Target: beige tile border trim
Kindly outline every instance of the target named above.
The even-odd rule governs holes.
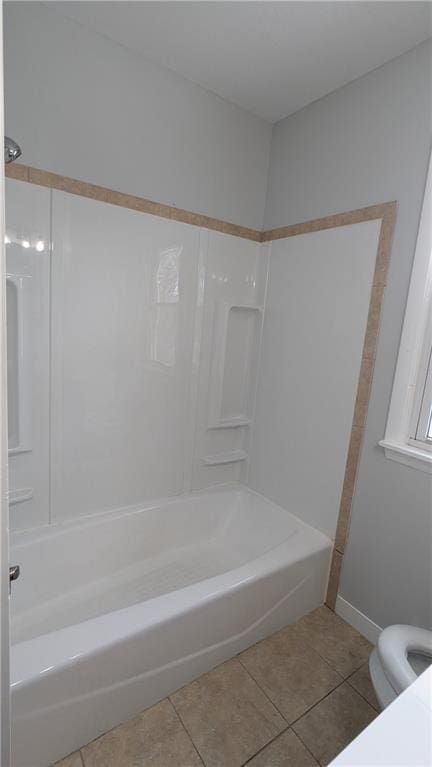
[[[371,220],[381,219],[387,215],[391,206],[396,206],[396,202],[390,202],[366,207],[311,220],[301,223],[279,228],[269,230],[262,232],[262,242],[272,241],[285,238],[327,229],[359,223]]]
[[[329,607],[334,610],[336,601],[344,552],[348,535],[351,511],[369,401],[373,375],[382,305],[396,219],[397,203],[391,202],[341,215],[342,224],[332,224],[335,226],[375,219],[381,219],[381,224],[374,275],[371,291],[367,323],[363,347],[351,433],[347,457],[333,553],[326,602]],[[350,221],[345,219],[350,215]]]
[[[180,208],[159,203],[139,197],[112,190],[99,186],[21,164],[14,163],[5,166],[5,173],[6,177],[23,181],[85,197],[161,217],[221,232],[261,243],[262,232],[258,230],[240,226],[214,218],[191,212]]]
[[[98,186],[20,164],[6,165],[7,177],[63,191],[177,221],[210,229],[257,242],[265,242],[362,222],[382,219],[365,336],[350,439],[347,457],[326,600],[328,606],[334,610],[338,590],[343,557],[349,529],[350,517],[372,381],[382,304],[396,218],[397,202],[389,202],[315,219],[298,224],[265,231],[250,229],[209,217]]]

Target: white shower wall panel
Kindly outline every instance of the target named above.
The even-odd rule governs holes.
[[[95,201],[55,191],[53,196],[52,345],[52,517],[56,519],[126,507],[147,499],[181,493],[190,448],[188,436],[192,415],[190,394],[200,232],[198,228]]]
[[[51,437],[51,520],[55,520],[128,507],[153,499],[241,479],[246,474],[267,274],[267,249],[249,241],[53,190],[52,222],[53,240],[52,284]],[[219,403],[222,423],[213,429],[212,414],[215,402]],[[246,422],[240,427],[224,424],[235,419]]]
[[[381,221],[371,221],[273,241],[270,262],[268,287],[249,482],[252,487],[284,508],[294,509],[297,516],[333,539],[335,532],[350,434]]]

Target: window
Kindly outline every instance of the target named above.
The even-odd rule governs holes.
[[[406,311],[385,437],[380,443],[387,457],[425,471],[432,472],[432,159],[429,168]]]
[[[429,315],[427,323],[426,336],[423,348],[419,369],[416,394],[410,433],[410,443],[432,450],[432,326],[432,311],[429,311]]]

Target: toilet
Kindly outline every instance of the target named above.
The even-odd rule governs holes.
[[[385,708],[425,670],[432,664],[432,631],[407,625],[394,625],[388,627],[381,632],[377,645],[371,654],[369,662],[370,675],[380,707]]]

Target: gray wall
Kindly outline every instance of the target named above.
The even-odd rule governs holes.
[[[267,227],[275,227],[389,200],[399,200],[399,209],[382,319],[372,392],[353,508],[349,540],[343,567],[340,595],[382,627],[399,621],[430,627],[432,589],[431,476],[386,459],[378,443],[384,433],[424,189],[431,138],[431,43],[424,43],[416,48],[277,124],[274,129],[265,223]]]
[[[178,76],[155,65],[102,37],[87,31],[75,22],[65,19],[49,4],[12,2],[5,4],[5,130],[23,146],[23,162],[76,178],[259,229],[263,221],[271,132],[271,125]]]

